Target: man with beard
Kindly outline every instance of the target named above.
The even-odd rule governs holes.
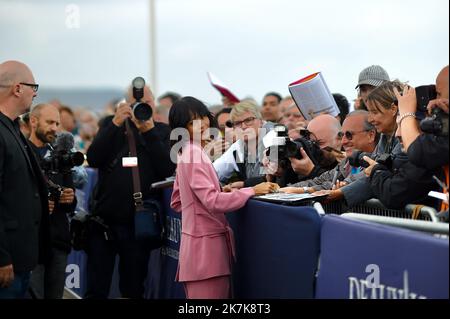
[[[74,194],[74,190],[71,186],[62,188],[60,197],[57,203],[49,201],[50,213],[50,228],[52,252],[49,260],[44,264],[38,265],[33,271],[31,276],[30,285],[31,291],[35,298],[40,299],[62,299],[65,280],[65,271],[67,263],[67,256],[71,249],[68,214],[73,213],[76,203]],[[51,149],[51,143],[55,142],[57,132],[60,124],[60,114],[58,109],[54,106],[50,104],[40,104],[34,107],[30,115],[31,134],[29,139],[31,143],[31,147],[39,160],[43,159]],[[59,173],[55,176],[47,177],[54,183],[59,185],[63,184],[62,178],[62,174]]]

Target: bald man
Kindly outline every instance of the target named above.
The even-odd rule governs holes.
[[[65,272],[67,264],[67,257],[71,250],[71,238],[69,230],[69,224],[68,215],[74,212],[76,204],[72,173],[68,174],[54,173],[46,177],[56,184],[64,187],[57,203],[51,202],[51,215],[49,216],[52,254],[45,264],[38,265],[32,272],[30,283],[30,287],[34,297],[37,299],[61,299],[63,295],[65,280]],[[51,104],[38,104],[32,110],[30,116],[31,135],[30,136],[30,145],[37,158],[40,162],[51,150],[50,144],[54,142],[60,125],[60,113],[57,107]]]
[[[448,132],[438,135],[421,132],[418,121],[412,116],[408,116],[408,114],[415,114],[417,107],[416,96],[414,88],[405,88],[403,94],[398,93],[397,96],[399,103],[399,117],[403,118],[400,124],[402,143],[410,161],[415,165],[432,169],[449,164],[449,147]],[[439,117],[447,121],[447,131],[448,129],[449,97],[449,66],[445,66],[439,73],[436,79],[436,90],[437,94],[436,99],[429,102],[428,108],[431,113],[431,109],[440,108],[443,112]]]
[[[33,99],[36,95],[38,87],[31,71],[25,64],[15,61],[8,61],[0,64],[0,299],[5,298],[12,299],[24,297],[29,283],[30,273],[38,263],[39,257],[43,257],[48,243],[48,210],[47,191],[42,173],[26,139],[20,131],[19,122],[19,116],[29,111]]]
[[[315,177],[327,170],[332,168],[337,165],[336,157],[336,153],[328,151],[327,147],[340,152],[342,146],[341,131],[342,128],[338,120],[334,117],[328,114],[324,114],[317,117],[310,121],[306,129],[310,132],[310,139],[316,141],[317,145],[322,149],[322,153],[324,158],[320,166],[314,163],[303,149],[300,150],[302,154],[302,159],[290,158],[292,168],[296,174],[300,176],[301,179],[310,179]]]

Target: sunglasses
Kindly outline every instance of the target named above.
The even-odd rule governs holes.
[[[367,132],[367,130],[364,130],[360,131],[350,131],[340,132],[340,133],[339,137],[342,138],[345,136],[347,140],[352,140],[354,135],[359,133],[366,132]]]

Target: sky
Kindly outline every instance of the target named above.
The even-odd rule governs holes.
[[[210,71],[223,81],[239,98],[253,97],[260,103],[265,93],[272,90],[288,96],[288,84],[314,72],[321,71],[331,91],[342,93],[351,101],[356,97],[356,85],[359,72],[369,65],[378,64],[384,67],[392,78],[407,81],[414,86],[434,83],[437,73],[449,62],[449,0],[342,0],[338,1],[322,0],[155,0],[156,40],[155,44],[157,69],[151,70],[150,13],[149,0],[38,0],[0,0],[0,61],[13,59],[23,61],[32,69],[37,82],[44,88],[111,88],[124,89],[135,76],[142,76],[150,83],[156,82],[156,95],[169,90],[197,97],[210,105],[220,103],[220,94],[209,84],[206,72]]]

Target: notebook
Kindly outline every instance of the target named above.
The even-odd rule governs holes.
[[[253,197],[253,199],[263,201],[281,204],[288,205],[301,205],[306,204],[312,201],[318,201],[323,199],[327,197],[327,194],[323,195],[301,194],[276,193],[275,193],[265,195],[257,196]]]
[[[321,114],[329,114],[336,117],[339,113],[339,110],[335,101],[327,85],[321,72],[318,72],[289,84],[289,91],[301,113],[306,120],[311,120],[315,117]]]

